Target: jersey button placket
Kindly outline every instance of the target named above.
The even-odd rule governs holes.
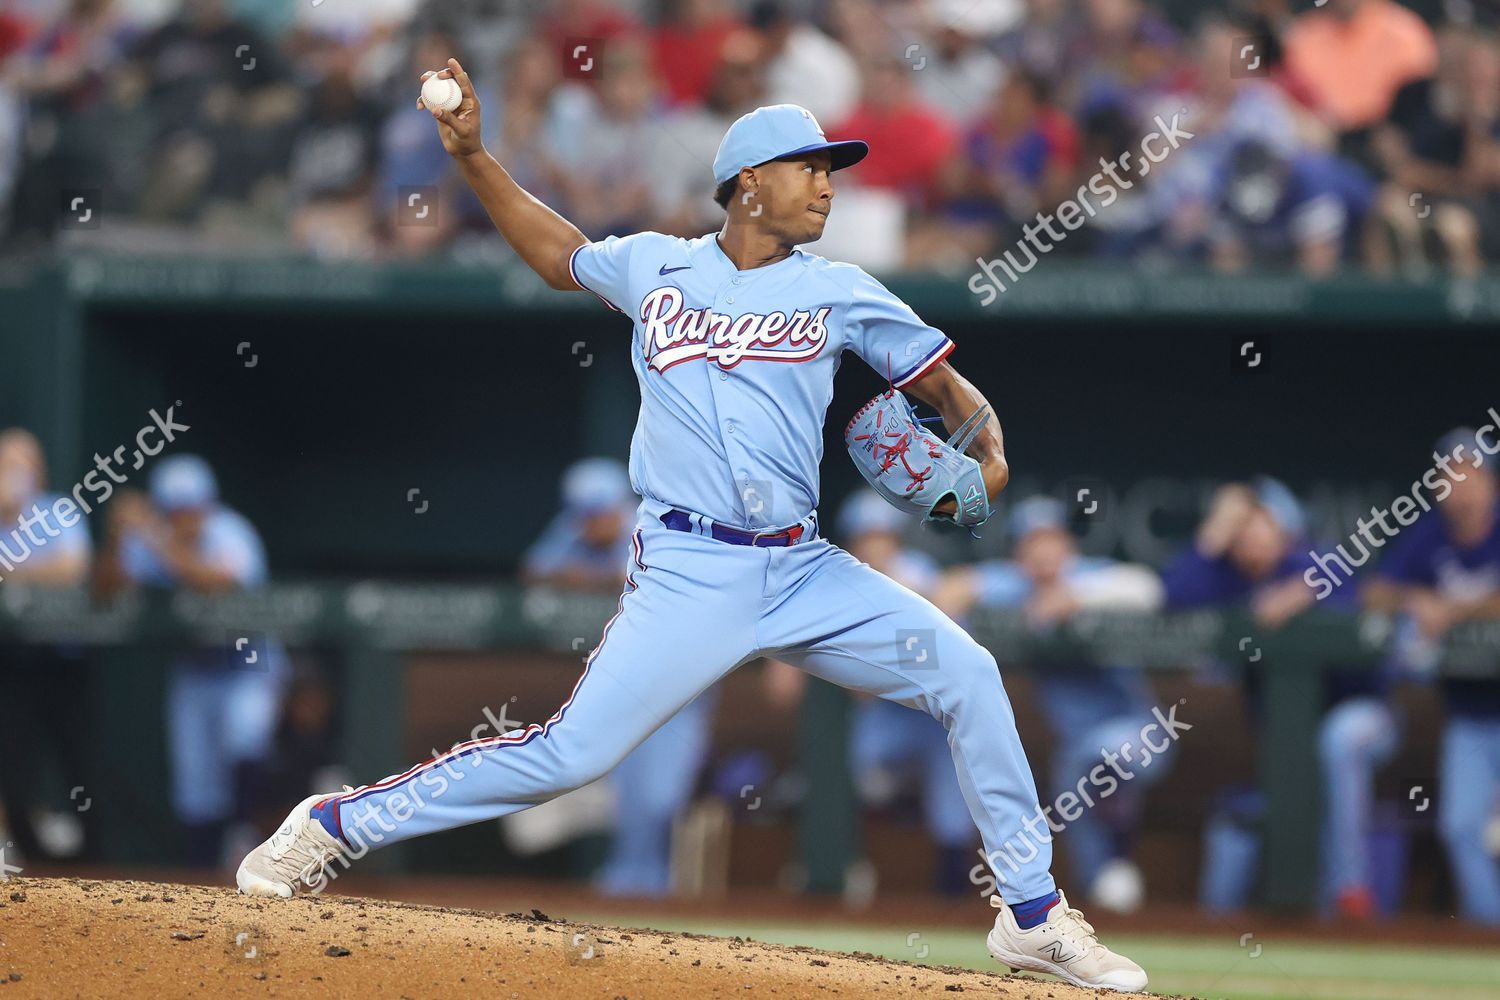
[[[719,293],[725,304],[732,305],[735,301],[735,296],[732,294],[733,290],[732,286],[740,284],[742,279],[739,275],[733,275],[730,280],[730,285],[726,286],[721,286]],[[719,374],[720,381],[728,381],[728,372],[720,367]],[[732,428],[728,433],[733,433]]]

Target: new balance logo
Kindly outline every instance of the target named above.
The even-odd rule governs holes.
[[[1063,964],[1071,961],[1077,957],[1062,940],[1055,940],[1043,949],[1043,954],[1047,955],[1054,963]]]

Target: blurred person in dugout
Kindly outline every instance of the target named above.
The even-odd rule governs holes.
[[[264,636],[250,633],[214,646],[188,645],[174,654],[167,683],[166,714],[173,805],[183,830],[186,861],[195,866],[213,866],[240,855],[242,841],[261,837],[253,823],[264,788],[264,768],[270,755],[289,669],[284,649]],[[97,587],[106,597],[134,586],[211,595],[264,586],[269,581],[266,554],[256,529],[239,513],[220,502],[216,477],[208,464],[198,456],[180,455],[161,460],[151,472],[149,498],[132,491],[119,493],[110,505],[106,542],[98,570]]]
[[[1314,568],[1303,509],[1292,492],[1278,480],[1262,476],[1248,483],[1228,483],[1217,490],[1193,541],[1163,572],[1168,609],[1248,606],[1258,626],[1276,630],[1314,604],[1318,597],[1303,575]],[[1334,833],[1349,826],[1334,818],[1359,811],[1364,779],[1380,761],[1363,753],[1360,746],[1373,702],[1385,713],[1383,678],[1369,671],[1331,674],[1325,701],[1336,706],[1324,719],[1319,736],[1329,822],[1324,829],[1324,845],[1332,844]],[[1212,805],[1204,833],[1204,856],[1199,888],[1200,904],[1212,912],[1241,909],[1250,901],[1259,869],[1264,796],[1256,783],[1248,781],[1223,788]],[[1250,727],[1258,729],[1263,707],[1260,674],[1248,670],[1240,677]],[[1349,607],[1354,600],[1354,587],[1337,588],[1322,606]],[[1329,764],[1363,757],[1371,770],[1363,771]],[[1325,847],[1331,856],[1357,849],[1340,841],[1337,849]],[[1331,880],[1331,868],[1325,856],[1325,880]]]
[[[1434,456],[1457,456],[1446,464],[1449,492],[1444,496],[1441,482],[1433,493],[1437,508],[1423,513],[1393,541],[1363,596],[1367,608],[1401,614],[1396,648],[1408,668],[1430,675],[1441,659],[1441,643],[1453,627],[1467,621],[1500,618],[1500,490],[1493,462],[1497,431],[1492,423],[1477,433],[1471,428],[1458,428],[1439,441]],[[1437,827],[1447,853],[1463,918],[1500,927],[1500,676],[1492,663],[1488,677],[1439,677],[1446,715],[1440,752],[1437,798]]]
[[[34,646],[15,643],[0,646],[0,685],[8,710],[0,732],[0,798],[3,809],[0,827],[9,826],[9,835],[0,835],[0,847],[8,840],[15,844],[7,863],[75,857],[86,850],[85,832],[93,817],[77,811],[89,786],[82,742],[73,737],[87,717],[78,697],[84,688],[84,650],[66,646]],[[75,588],[86,582],[93,550],[79,508],[59,512],[53,505],[60,497],[47,491],[47,470],[43,450],[31,432],[15,428],[0,432],[0,595],[13,589]],[[70,791],[82,787],[84,791],[70,802]]]
[[[849,755],[856,792],[865,807],[877,810],[900,809],[913,793],[919,797],[922,821],[937,850],[932,877],[933,889],[946,895],[960,895],[973,889],[967,873],[975,866],[979,837],[959,784],[945,728],[930,716],[894,702],[859,694],[850,724]],[[900,534],[910,520],[871,490],[859,490],[839,508],[836,526],[847,552],[919,594],[931,597],[942,574],[933,558],[904,544]],[[807,675],[799,669],[773,659],[767,661],[766,683],[772,704],[789,711],[801,700]],[[878,873],[867,865],[861,867],[871,877],[866,892],[872,892]]]
[[[1045,635],[1082,610],[1154,611],[1162,604],[1162,586],[1155,573],[1146,567],[1082,555],[1068,527],[1065,505],[1052,497],[1034,496],[1016,505],[1008,520],[1014,558],[988,561],[948,571],[934,598],[939,607],[961,622],[975,607],[1021,609],[1031,631]],[[1103,760],[1106,748],[1128,763],[1143,740],[1142,729],[1152,723],[1155,697],[1138,664],[1034,663],[1030,675],[1053,737],[1051,785],[1054,796],[1078,788]],[[1143,875],[1130,856],[1143,813],[1145,789],[1159,782],[1169,769],[1172,753],[1154,754],[1149,765],[1133,769],[1132,777],[1069,823],[1060,841],[1070,858],[1073,875],[1094,904],[1118,912],[1134,912],[1145,900]]]
[[[607,858],[595,878],[600,890],[611,895],[651,897],[669,893],[672,821],[689,803],[708,753],[717,689],[702,694],[631,752],[603,781],[613,796],[608,819],[612,834]],[[636,557],[632,533],[637,502],[624,464],[614,459],[598,457],[579,460],[564,473],[560,510],[523,559],[523,582],[571,591],[619,593],[624,584],[627,568]],[[567,836],[585,832],[591,826],[593,789],[581,789],[535,809],[506,818],[508,837],[520,850],[526,842],[548,847]]]

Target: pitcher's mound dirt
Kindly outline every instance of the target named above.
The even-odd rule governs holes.
[[[17,878],[0,886],[0,999],[76,997],[276,996],[433,997],[480,996],[509,1000],[598,998],[813,997],[896,997],[966,993],[990,997],[1078,1000],[1096,995],[1067,985],[746,941],[570,923],[536,912],[508,915],[327,896],[274,901],[254,899],[223,889],[141,882]]]

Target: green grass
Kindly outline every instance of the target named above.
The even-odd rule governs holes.
[[[1495,1000],[1500,997],[1500,950],[1393,946],[1382,944],[1295,943],[1287,940],[1260,941],[1213,937],[1110,935],[1108,943],[1147,968],[1153,992],[1229,1000]],[[863,951],[900,961],[1002,971],[985,950],[982,930],[968,931],[880,928],[819,923],[815,925],[706,922],[658,917],[641,920],[589,917],[602,923],[752,938],[761,942],[804,945],[839,952]]]

